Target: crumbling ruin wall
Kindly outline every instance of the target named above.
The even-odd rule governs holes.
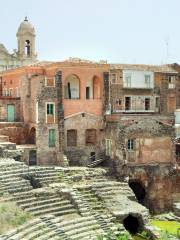
[[[174,142],[175,134],[172,125],[163,122],[160,117],[141,117],[141,119],[132,118],[128,119],[126,115],[126,120],[117,122],[108,122],[106,128],[106,138],[111,139],[112,141],[112,153],[111,158],[115,167],[117,176],[121,179],[127,177],[131,180],[140,181],[145,187],[147,193],[146,195],[145,204],[154,212],[161,212],[172,208],[172,201],[173,203],[172,192],[173,182],[176,181],[176,176],[175,179],[170,175],[174,165],[175,167]],[[127,141],[129,139],[135,139],[135,145],[132,151],[128,151]]]
[[[177,196],[179,196],[179,179],[178,175],[177,170],[173,169],[173,166],[169,164],[170,165],[162,164],[149,164],[144,166],[140,165],[133,165],[135,166],[130,165],[126,166],[123,170],[126,175],[128,175],[130,181],[135,181],[140,182],[144,187],[145,191],[145,195],[144,204],[152,211],[150,212],[157,213],[167,212],[173,209],[173,202],[176,201]]]
[[[134,149],[133,149],[134,157],[131,161],[133,163],[138,163],[163,162],[168,163],[174,161],[174,143],[175,133],[173,127],[169,124],[164,123],[161,118],[155,117],[145,117],[141,116],[141,119],[134,117],[134,119],[126,117],[123,121],[123,119],[116,122],[107,122],[106,131],[106,138],[111,139],[112,141],[112,152],[111,156],[113,160],[117,165],[125,163],[128,159],[129,151],[128,152],[127,139],[134,139],[135,143]]]

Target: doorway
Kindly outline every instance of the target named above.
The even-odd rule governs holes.
[[[133,191],[139,203],[144,204],[146,193],[144,186],[138,181],[134,180],[135,181],[131,181],[129,182],[129,186]]]
[[[37,165],[37,157],[36,150],[30,150],[29,155],[29,166]]]

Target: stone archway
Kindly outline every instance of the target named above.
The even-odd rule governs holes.
[[[123,224],[126,230],[130,232],[132,234],[136,234],[142,230],[143,228],[142,224],[139,218],[130,214],[125,218],[124,217]]]
[[[130,180],[129,182],[129,186],[133,191],[139,203],[143,204],[144,205],[146,195],[146,191],[145,188],[141,182],[137,180]]]

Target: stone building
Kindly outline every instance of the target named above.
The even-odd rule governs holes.
[[[153,211],[160,212],[165,210],[171,209],[173,200],[173,196],[177,199],[177,192],[178,176],[172,174],[172,169],[177,167],[177,163],[175,155],[175,141],[176,135],[174,127],[174,113],[177,107],[176,105],[177,97],[176,89],[178,82],[178,71],[172,66],[158,66],[136,65],[111,65],[110,70],[110,88],[111,114],[106,116],[106,131],[105,135],[106,147],[106,153],[111,159],[111,165],[113,162],[113,168],[116,172],[117,176],[124,178],[128,177],[130,185],[137,195],[139,201],[149,207]]]
[[[24,21],[21,23],[19,27],[16,35],[17,37],[17,43],[18,47],[17,51],[16,48],[11,55],[2,43],[0,43],[0,71],[3,71],[25,65],[30,64],[36,61],[37,55],[35,49],[35,39],[36,35],[35,34],[35,30],[32,24],[28,21],[27,16]]]
[[[104,136],[104,115],[108,107],[108,100],[107,98],[109,90],[108,82],[109,70],[109,65],[104,63],[98,63],[72,60],[55,63],[40,63],[30,66],[23,67],[7,71],[1,75],[2,83],[2,93],[4,93],[6,88],[11,89],[11,96],[1,96],[2,120],[10,122],[15,121],[20,121],[26,124],[26,131],[27,135],[26,142],[36,144],[37,160],[37,164],[63,164],[63,154],[66,154],[71,164],[80,165],[86,165],[93,160],[104,151],[104,146],[103,142]],[[8,98],[11,102],[6,100]]]
[[[129,184],[132,188],[140,202],[151,208],[152,211],[160,212],[172,208],[172,203],[180,195],[178,185],[180,180],[177,171],[180,153],[180,116],[178,108],[180,108],[180,88],[179,84],[180,68],[178,64],[157,66],[151,65],[109,64],[105,62],[92,62],[75,58],[60,62],[36,62],[35,43],[35,30],[26,18],[21,24],[17,32],[18,44],[18,51],[10,56],[4,46],[0,45],[0,55],[1,69],[0,78],[0,141],[8,141],[16,143],[19,150],[23,152],[23,160],[29,164],[52,165],[84,165],[101,163],[111,166],[113,172],[117,177],[129,180]],[[176,110],[176,122],[173,114]]]

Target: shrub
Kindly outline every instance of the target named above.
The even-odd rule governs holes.
[[[25,212],[19,208],[18,207],[14,202],[1,202],[0,205],[0,234],[2,234],[13,228],[15,228],[24,223],[31,218],[31,216],[30,214]]]

